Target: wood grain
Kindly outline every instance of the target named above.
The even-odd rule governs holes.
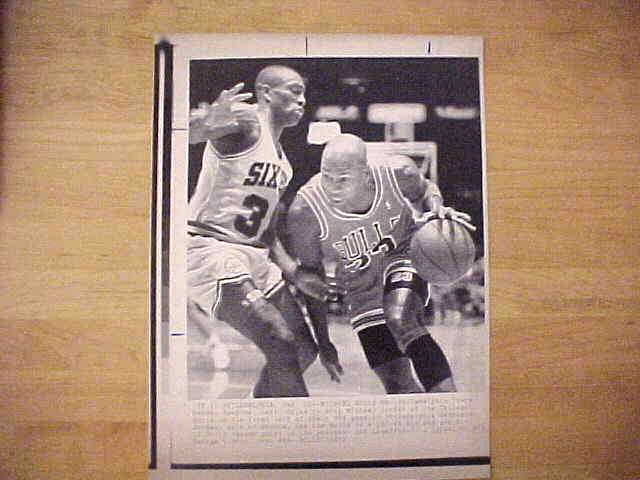
[[[169,32],[267,32],[455,34],[484,36],[492,326],[492,460],[495,479],[635,479],[640,477],[640,314],[638,233],[640,166],[640,4],[632,1],[535,2],[383,1],[270,2],[266,1],[167,2],[113,1],[5,2],[2,13],[0,169],[0,309],[0,478],[146,478],[147,362],[147,294],[153,34]]]

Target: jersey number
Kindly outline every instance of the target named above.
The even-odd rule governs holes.
[[[269,208],[269,202],[258,195],[253,194],[246,197],[242,205],[252,210],[251,214],[247,217],[243,216],[237,216],[234,222],[234,225],[237,230],[248,237],[254,237],[260,229],[261,224],[267,213]]]

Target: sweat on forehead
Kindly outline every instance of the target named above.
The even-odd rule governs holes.
[[[259,85],[265,85],[273,86],[293,80],[301,80],[300,74],[294,70],[288,67],[280,65],[272,65],[264,68],[260,71],[256,79],[255,84],[256,90]]]
[[[322,164],[367,165],[366,146],[363,140],[356,136],[351,134],[340,134],[329,141],[324,148],[322,156]]]

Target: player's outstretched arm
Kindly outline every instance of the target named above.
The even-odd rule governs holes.
[[[414,161],[408,157],[404,156],[393,156],[391,163],[392,167],[402,193],[412,204],[419,212],[428,212],[427,218],[449,218],[463,224],[469,229],[475,231],[476,227],[469,223],[471,218],[468,214],[456,210],[443,204],[443,197],[437,185],[422,176]]]
[[[239,93],[244,86],[244,83],[240,83],[228,90],[223,90],[214,102],[210,104],[202,101],[197,108],[190,111],[189,122],[189,143],[194,144],[210,141],[214,143],[229,135],[248,133],[249,127],[258,124],[254,106],[244,103],[248,99],[252,97],[253,93]]]
[[[286,226],[281,221],[283,214],[284,206],[281,201],[276,208],[270,224],[262,239],[270,248],[270,255],[272,259],[281,269],[286,279],[307,296],[323,301],[332,293],[334,293],[335,288],[326,283],[321,277],[319,270],[313,270],[305,268],[301,265],[299,261],[292,257],[284,246],[280,238],[281,235],[286,235],[285,230]]]
[[[320,301],[325,301],[333,289],[320,276],[317,271],[306,268],[291,257],[284,247],[280,239],[276,237],[271,245],[270,254],[272,259],[281,269],[285,278],[299,290],[307,296]]]
[[[290,207],[287,219],[287,231],[288,245],[291,251],[300,263],[300,270],[307,272],[311,272],[315,275],[322,271],[322,259],[320,241],[320,225],[304,199],[298,195]],[[330,338],[327,321],[327,300],[330,295],[343,294],[344,292],[329,288],[324,298],[319,298],[305,295],[307,309],[316,338],[318,342],[320,360],[333,381],[340,382],[340,377],[343,373],[343,369],[339,361],[338,353]]]

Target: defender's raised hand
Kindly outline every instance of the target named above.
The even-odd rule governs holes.
[[[190,137],[190,143],[199,143],[208,140],[213,140],[237,131],[239,128],[239,116],[241,116],[243,111],[247,111],[252,106],[243,103],[254,95],[251,93],[239,93],[245,85],[242,82],[237,84],[229,90],[223,90],[214,102],[210,104],[203,102],[199,104],[198,108],[191,110],[189,119]]]

